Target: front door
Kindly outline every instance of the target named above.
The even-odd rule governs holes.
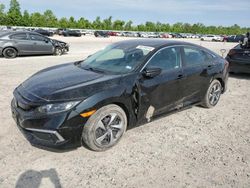
[[[174,109],[179,107],[182,103],[183,94],[181,89],[183,82],[184,77],[183,76],[181,61],[180,48],[178,47],[167,47],[158,51],[149,61],[145,68],[149,70],[153,68],[160,68],[161,70],[160,74],[152,78],[148,78],[143,75],[139,81],[139,84],[141,96],[141,100],[140,100],[142,108],[139,111],[139,115],[148,118],[151,116],[157,115],[167,111],[170,111]]]
[[[46,38],[40,35],[32,34],[30,34],[30,38],[32,42],[33,48],[33,53],[36,54],[52,54],[53,52],[53,46],[51,42]]]

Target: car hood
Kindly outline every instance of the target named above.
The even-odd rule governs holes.
[[[53,39],[49,39],[54,43],[60,43],[66,45],[67,43],[59,40]]]
[[[120,76],[116,75],[107,75],[86,70],[82,69],[77,63],[70,63],[56,66],[45,69],[35,74],[25,81],[17,88],[17,92],[22,96],[27,99],[33,102],[46,101],[54,101],[77,100],[81,100],[85,98],[103,90],[108,89],[114,87],[118,84]]]

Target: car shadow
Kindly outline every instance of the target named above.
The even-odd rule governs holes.
[[[46,170],[39,171],[33,170],[28,170],[21,174],[18,179],[16,183],[15,188],[39,188],[43,179],[49,179],[49,180],[53,185],[56,188],[60,188],[62,187],[56,170],[54,169],[50,169]]]
[[[237,79],[241,79],[250,80],[250,74],[242,73],[230,73],[229,77],[236,78]]]

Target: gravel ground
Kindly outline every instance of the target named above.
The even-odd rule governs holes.
[[[70,151],[58,153],[44,150],[33,147],[26,140],[17,128],[11,116],[10,109],[10,102],[12,98],[12,92],[17,85],[39,70],[54,65],[79,60],[113,42],[126,39],[117,37],[105,38],[96,38],[89,36],[78,38],[57,38],[69,42],[71,46],[69,53],[59,57],[51,56],[29,57],[21,57],[11,60],[0,58],[0,118],[1,122],[0,137],[0,187],[4,188],[13,187],[29,188],[46,187],[63,187],[67,188],[80,187],[180,187],[250,187],[250,95],[250,76],[244,75],[234,75],[229,78],[228,91],[224,94],[216,107],[212,109],[207,109],[196,107],[159,119],[139,127],[129,130],[116,147],[104,152],[93,152],[83,147]],[[203,42],[196,40],[189,41],[209,48],[217,52],[223,48],[228,50],[236,44],[229,43]]]

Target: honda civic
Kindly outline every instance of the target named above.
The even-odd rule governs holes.
[[[88,57],[84,60],[50,67],[38,72],[19,85],[14,91],[14,97],[11,103],[12,115],[20,129],[32,145],[58,149],[73,148],[83,145],[95,151],[102,151],[108,149],[117,144],[127,129],[153,120],[161,115],[187,108],[193,105],[201,105],[207,108],[212,108],[217,104],[222,93],[226,92],[228,76],[228,62],[220,56],[203,47],[185,42],[156,39],[138,39],[136,40],[128,40],[111,44],[104,49]]]

